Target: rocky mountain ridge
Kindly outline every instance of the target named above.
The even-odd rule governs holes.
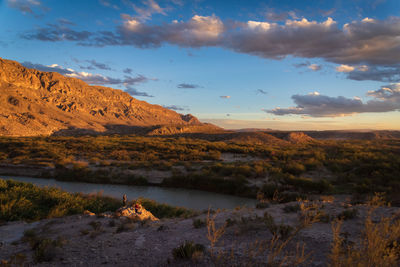
[[[138,100],[121,90],[100,86],[91,86],[79,79],[67,77],[55,72],[45,72],[26,68],[17,62],[0,58],[0,135],[15,136],[23,136],[46,135],[71,132],[106,133],[133,133],[141,127],[158,126],[196,126],[195,131],[215,130],[220,128],[213,125],[201,123],[197,118],[189,114],[183,115],[158,105],[154,105]]]

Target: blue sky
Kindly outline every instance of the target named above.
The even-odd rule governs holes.
[[[35,0],[0,0],[0,57],[18,61],[27,66],[49,71],[57,71],[67,76],[80,78],[91,84],[103,85],[128,91],[133,97],[170,108],[182,113],[191,113],[201,119],[228,128],[267,128],[287,130],[328,129],[400,129],[400,0],[316,1],[194,1],[172,0],[115,1],[107,0],[75,1]]]

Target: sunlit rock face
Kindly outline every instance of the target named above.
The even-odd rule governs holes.
[[[88,133],[129,133],[134,132],[137,126],[141,127],[166,125],[183,126],[201,126],[205,125],[192,115],[183,115],[166,108],[135,99],[124,91],[100,86],[91,86],[79,79],[64,76],[54,72],[44,72],[33,69],[29,69],[16,62],[0,58],[0,135],[21,136],[44,135],[73,132]]]

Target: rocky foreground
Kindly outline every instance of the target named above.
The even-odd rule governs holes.
[[[295,202],[284,204],[271,204],[268,208],[252,209],[245,207],[213,213],[209,215],[205,212],[193,218],[186,219],[136,220],[122,216],[114,217],[90,214],[43,220],[36,223],[10,222],[0,226],[0,235],[1,239],[0,256],[4,263],[21,263],[38,266],[179,266],[241,265],[248,264],[258,266],[273,261],[277,263],[286,262],[285,266],[293,266],[301,262],[305,266],[327,266],[332,249],[333,235],[332,228],[337,218],[341,218],[343,222],[340,229],[341,246],[359,243],[360,235],[363,231],[370,207],[359,205],[352,206],[346,198],[342,196],[335,199],[329,197],[321,201],[304,203],[300,206]],[[382,216],[391,217],[399,226],[400,209],[392,207],[379,207],[374,212],[370,222],[377,223]],[[199,251],[189,255],[182,249],[175,249],[186,243],[198,244]],[[35,239],[45,239],[53,245],[43,248],[31,246]],[[304,255],[297,253],[302,260],[296,262],[294,255],[301,244],[305,245]],[[277,253],[277,245],[283,244],[287,239],[288,243],[281,252]],[[276,243],[271,242],[272,232],[276,232]],[[400,226],[397,230],[400,235]],[[318,220],[313,220],[319,215]]]

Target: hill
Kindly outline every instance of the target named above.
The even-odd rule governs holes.
[[[17,136],[26,136],[81,133],[121,133],[148,132],[148,127],[154,130],[155,126],[184,126],[188,128],[195,126],[194,130],[185,130],[189,132],[201,131],[220,128],[213,125],[201,123],[198,119],[189,114],[183,115],[158,105],[154,105],[138,100],[121,90],[100,86],[91,86],[79,79],[67,77],[55,72],[45,72],[26,68],[17,62],[0,58],[0,135]]]

